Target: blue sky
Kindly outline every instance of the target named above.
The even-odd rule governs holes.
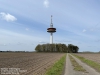
[[[100,51],[100,0],[58,0],[60,1],[56,0],[0,0],[0,50],[14,50],[12,51],[19,50],[32,51],[34,50],[36,45],[38,44],[42,44],[49,43],[50,35],[51,34],[47,33],[47,28],[50,27],[50,16],[53,15],[53,24],[57,31],[58,32],[54,33],[54,43],[63,43],[67,45],[69,44],[73,44],[79,46],[79,51],[92,51],[96,52]]]

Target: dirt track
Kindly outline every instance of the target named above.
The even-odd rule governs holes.
[[[56,61],[60,59],[64,54],[65,53],[0,53],[0,68],[20,68],[21,70],[25,70],[27,71],[19,74],[22,75],[44,75],[44,74],[48,68],[50,68],[55,62]]]
[[[70,55],[76,60],[74,61],[78,62],[78,64],[82,66],[87,72],[77,71],[74,70],[74,68],[71,63],[69,57],[70,54],[67,54],[66,62],[65,73],[64,75],[100,75],[100,73],[96,72],[96,70],[95,70],[89,66],[82,62],[74,56]]]

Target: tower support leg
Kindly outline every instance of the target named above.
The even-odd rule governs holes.
[[[50,44],[53,44],[53,33],[50,33]]]

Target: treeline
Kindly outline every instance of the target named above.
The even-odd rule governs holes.
[[[27,52],[25,51],[0,51],[1,52]]]
[[[38,52],[60,52],[73,53],[78,53],[79,48],[77,48],[79,47],[71,44],[67,44],[69,45],[67,47],[66,44],[41,44],[43,45],[39,44],[38,44],[35,49],[37,53]]]

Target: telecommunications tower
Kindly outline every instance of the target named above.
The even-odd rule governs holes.
[[[53,28],[52,18],[52,14],[51,17],[51,21],[50,28],[46,29],[48,30],[46,31],[50,33],[50,44],[53,44],[53,33],[56,32],[56,28]]]

